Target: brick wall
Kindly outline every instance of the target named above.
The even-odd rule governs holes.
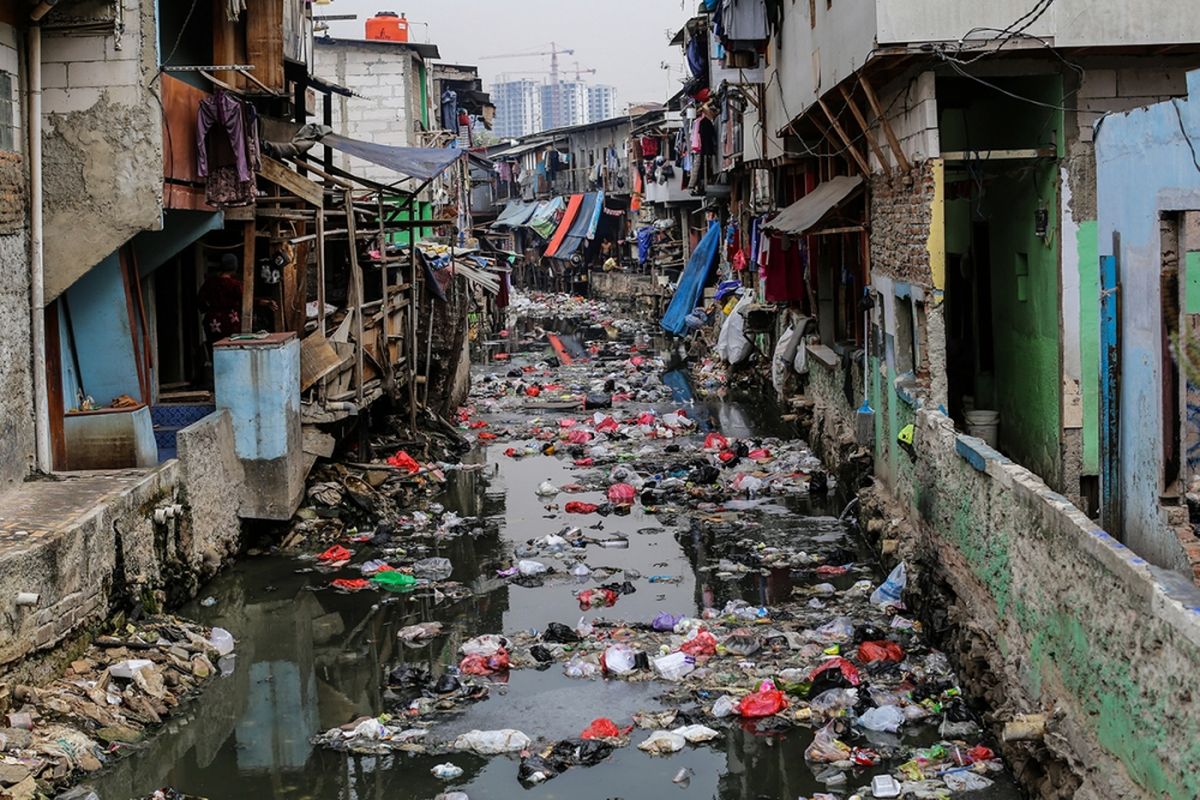
[[[931,210],[934,197],[934,174],[930,161],[916,164],[909,173],[894,172],[890,178],[878,173],[871,177],[870,217],[871,221],[871,260],[872,272],[923,286],[929,286],[932,280],[929,261],[928,244],[932,214]]]
[[[414,108],[420,100],[410,100],[410,87],[415,81],[416,66],[412,54],[400,48],[393,49],[383,45],[323,44],[318,39],[315,49],[314,74],[352,89],[358,96],[347,98],[336,94],[333,101],[332,128],[339,134],[364,141],[395,146],[419,146],[415,132],[419,117],[413,120]],[[343,169],[376,181],[391,183],[397,179],[396,172],[338,153],[334,161]]]

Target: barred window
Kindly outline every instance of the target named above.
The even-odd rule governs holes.
[[[11,73],[0,71],[0,150],[12,151],[16,149],[15,103],[13,93],[13,77]]]

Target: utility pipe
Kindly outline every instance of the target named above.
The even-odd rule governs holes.
[[[30,168],[30,215],[31,321],[36,454],[36,466],[40,471],[48,473],[53,469],[51,449],[46,361],[44,248],[42,156],[42,79],[41,30],[39,25],[30,25],[28,33],[27,59],[28,63],[28,145]]]

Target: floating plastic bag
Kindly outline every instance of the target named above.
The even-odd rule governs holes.
[[[209,638],[209,642],[216,650],[219,656],[226,656],[233,652],[235,643],[233,635],[229,631],[219,627],[214,627]]]
[[[623,644],[612,644],[601,654],[601,666],[604,671],[616,675],[627,675],[637,670],[636,663],[637,655],[633,648]]]
[[[664,679],[670,681],[679,681],[695,669],[695,658],[682,652],[675,652],[656,659],[652,662],[654,670]]]
[[[833,729],[834,723],[830,722],[818,731],[809,747],[804,751],[806,760],[816,763],[831,763],[849,759],[852,751],[850,747],[838,739]]]
[[[869,709],[858,717],[857,723],[866,730],[894,733],[898,731],[905,721],[905,716],[901,709],[895,706],[887,705]]]
[[[836,657],[827,660],[813,670],[809,677],[809,682],[816,685],[819,678],[824,675],[839,682],[843,682],[851,687],[857,687],[862,681],[858,670],[852,663],[841,657]]]
[[[858,660],[865,664],[880,662],[889,662],[900,663],[904,658],[904,652],[900,645],[891,641],[865,641],[859,647],[857,653]]]
[[[687,740],[680,734],[668,731],[654,731],[649,737],[639,744],[637,748],[655,755],[665,755],[677,752],[683,749]]]
[[[661,612],[655,616],[651,624],[652,629],[656,631],[663,632],[673,631],[676,626],[684,617],[681,615],[674,615],[667,612]]]
[[[453,570],[452,564],[449,559],[440,557],[431,557],[416,562],[412,567],[414,574],[433,580],[443,580],[449,577]]]
[[[826,714],[840,710],[854,707],[858,702],[859,697],[857,689],[846,689],[838,688],[824,691],[810,700],[808,705],[815,711]]]
[[[760,650],[762,645],[761,639],[748,628],[740,628],[731,632],[722,645],[727,652],[734,655],[743,656],[752,655]]]
[[[510,665],[510,659],[507,651],[501,649],[490,656],[476,655],[469,655],[463,658],[459,665],[459,669],[462,673],[470,675],[484,676],[508,670]]]
[[[874,605],[886,607],[902,605],[901,596],[906,586],[907,580],[906,563],[901,561],[893,570],[885,581],[870,595],[870,602]]]
[[[392,570],[394,571],[382,571],[375,574],[370,578],[371,582],[388,589],[402,589],[412,587],[417,583],[417,579],[411,575]]]
[[[789,707],[784,693],[774,688],[771,682],[765,680],[758,691],[743,697],[738,706],[738,712],[740,716],[748,718],[757,718],[771,716]]]
[[[676,728],[671,732],[681,736],[688,742],[694,744],[701,743],[713,740],[720,736],[719,732],[709,727],[698,724],[694,724]]]
[[[945,773],[942,778],[950,790],[956,792],[968,792],[986,789],[993,785],[993,781],[986,777],[970,771],[964,770]]]
[[[753,346],[744,334],[745,326],[745,314],[754,300],[751,293],[747,293],[736,305],[733,310],[725,319],[721,327],[715,351],[720,359],[730,364],[738,364],[745,360],[751,353]]]
[[[532,560],[520,560],[517,565],[519,574],[523,576],[528,577],[543,574],[547,572],[549,568],[546,564]]]
[[[326,565],[336,565],[348,562],[354,553],[341,545],[335,545],[318,555],[317,560]]]
[[[437,778],[445,780],[452,780],[462,776],[464,771],[463,768],[448,762],[434,766],[430,772]]]
[[[607,496],[610,502],[618,506],[632,506],[636,497],[636,491],[634,487],[627,483],[618,483],[608,487]]]
[[[611,719],[601,717],[592,721],[585,730],[581,733],[580,738],[587,740],[596,739],[605,739],[618,738],[628,733],[632,730],[632,726],[622,729]]]
[[[477,655],[484,656],[491,656],[505,649],[509,643],[505,637],[494,634],[485,634],[470,639],[460,647],[460,651],[467,656]]]
[[[568,513],[573,513],[586,514],[593,513],[598,510],[599,506],[595,504],[579,501],[570,501],[565,505],[564,510]]]
[[[724,695],[715,702],[711,710],[712,715],[717,718],[724,718],[737,714],[738,703],[734,698],[727,695]]]
[[[567,677],[574,678],[591,678],[596,676],[600,671],[599,666],[576,655],[564,665],[564,673]]]
[[[480,755],[495,755],[504,753],[517,752],[527,748],[531,743],[530,737],[521,732],[512,728],[488,731],[473,730],[458,737],[453,744],[454,749],[471,751]]]
[[[695,635],[684,642],[679,651],[695,657],[711,656],[716,654],[717,644],[715,637],[706,630],[700,630],[696,631]]]
[[[710,432],[705,436],[704,448],[707,450],[723,450],[728,448],[729,444],[727,439],[722,434],[715,432]]]
[[[419,472],[421,468],[419,463],[404,450],[400,450],[388,458],[386,463],[391,466],[403,469],[412,474]]]

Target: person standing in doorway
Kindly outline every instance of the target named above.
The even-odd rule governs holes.
[[[197,298],[202,317],[206,340],[206,348],[211,362],[213,343],[239,332],[241,324],[242,281],[235,277],[238,271],[239,263],[237,256],[226,253],[213,267],[199,290]]]

